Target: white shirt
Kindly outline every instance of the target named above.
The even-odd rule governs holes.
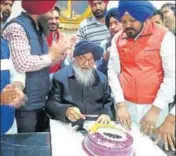
[[[10,72],[10,83],[12,83],[16,81],[17,81],[21,82],[24,86],[25,88],[25,81],[26,77],[25,73],[21,73],[17,72],[15,68],[11,58],[9,59],[1,59],[1,70],[9,70]]]
[[[175,104],[174,107],[171,109],[170,114],[174,115],[175,117]]]
[[[172,33],[168,31],[164,37],[163,42],[162,40],[160,52],[161,56],[162,64],[164,72],[164,76],[163,81],[161,84],[156,97],[153,103],[153,105],[161,109],[164,109],[168,104],[169,103],[173,101],[173,99],[175,92],[175,37]],[[121,70],[120,63],[119,55],[118,51],[116,47],[116,41],[121,32],[117,33],[119,34],[116,34],[112,41],[112,44],[110,56],[108,67],[108,74],[109,84],[111,88],[112,92],[112,96],[114,97],[115,101],[116,104],[120,102],[124,102],[125,100],[122,88],[119,81],[118,76],[119,75]]]

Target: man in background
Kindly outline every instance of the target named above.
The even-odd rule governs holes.
[[[162,11],[164,15],[165,25],[171,32],[173,32],[174,35],[175,33],[176,26],[175,23],[175,19],[176,15],[175,8],[175,4],[173,3],[167,3],[163,4],[163,6],[161,7],[161,11]]]
[[[14,0],[2,0],[0,1],[1,9],[1,15],[2,13],[1,19],[2,17],[1,22],[1,29],[3,29],[7,21],[10,16],[12,11],[12,7],[14,2]]]
[[[150,20],[157,24],[164,26],[164,15],[162,11],[156,9],[154,12],[153,16],[150,18]]]
[[[87,40],[91,41],[96,44],[99,45],[105,38],[109,37],[109,32],[105,24],[105,16],[107,8],[108,0],[88,0],[89,3],[93,14],[93,16],[82,21],[79,27],[77,32],[77,36],[79,40]]]
[[[104,49],[104,52],[102,57],[98,62],[97,60],[96,66],[98,70],[102,72],[106,75],[107,75],[107,67],[109,59],[110,53],[111,42],[113,37],[120,31],[122,30],[122,25],[120,21],[118,10],[117,8],[111,8],[111,9],[107,11],[105,18],[105,23],[110,33],[110,37],[107,38],[103,41],[102,41],[100,46]]]

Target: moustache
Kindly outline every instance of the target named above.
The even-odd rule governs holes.
[[[104,12],[101,10],[97,10],[95,13]]]
[[[126,28],[125,31],[137,31],[135,29],[131,28]]]

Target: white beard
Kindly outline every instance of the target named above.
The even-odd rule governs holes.
[[[84,70],[79,67],[75,64],[73,64],[73,68],[75,72],[75,76],[77,81],[78,82],[84,86],[84,87],[88,87],[92,86],[95,82],[95,70],[94,68],[90,69],[88,69]]]

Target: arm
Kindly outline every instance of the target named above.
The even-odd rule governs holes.
[[[25,72],[36,71],[44,68],[45,67],[50,66],[52,62],[50,57],[47,55],[38,56],[36,55],[31,55],[30,50],[31,52],[31,48],[30,48],[28,39],[24,30],[19,24],[13,23],[12,23],[4,30],[3,35],[9,42],[9,46],[12,54],[12,60],[17,71],[20,72]]]
[[[105,74],[106,76],[107,72],[108,60],[105,60],[102,58],[96,62],[96,66],[97,70],[98,70]]]
[[[112,41],[112,43],[110,55],[108,66],[108,77],[110,88],[111,86],[112,95],[115,101],[115,104],[122,102],[124,102],[125,101],[122,88],[121,87],[118,77],[120,72],[120,63],[118,51],[116,47],[116,40],[117,36],[115,36]]]
[[[69,121],[66,117],[66,112],[69,107],[74,107],[70,104],[63,103],[62,99],[63,93],[63,85],[61,83],[54,79],[53,82],[53,86],[48,96],[48,100],[47,100],[45,108],[47,113],[53,118],[57,120],[60,120],[64,122],[68,122]]]
[[[168,32],[165,36],[163,40],[161,45],[161,49],[160,54],[161,54],[162,64],[164,72],[164,76],[163,81],[160,86],[160,89],[159,89],[156,97],[153,103],[154,106],[160,109],[163,109],[168,106],[168,103],[172,102],[175,92],[175,39],[174,35],[170,32]]]
[[[25,83],[26,77],[25,73],[21,73],[17,72],[11,59],[10,60],[11,65],[10,74],[11,74],[10,78],[10,82],[13,84],[14,84],[22,90],[25,88]]]

